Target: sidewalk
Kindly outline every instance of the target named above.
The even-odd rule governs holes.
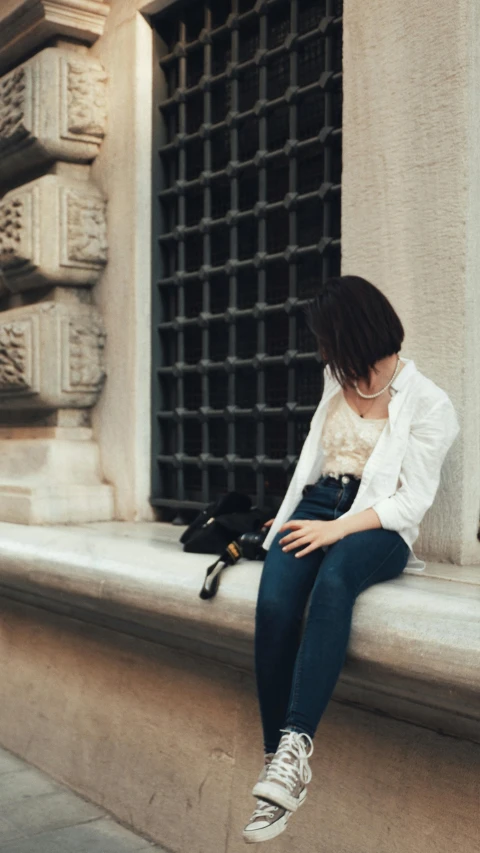
[[[162,853],[162,849],[114,822],[105,812],[85,801],[41,772],[0,748],[0,853],[138,853],[149,850],[153,853]]]

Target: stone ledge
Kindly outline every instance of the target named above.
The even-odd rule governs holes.
[[[214,556],[185,554],[177,541],[182,529],[159,523],[106,522],[74,526],[34,527],[0,523],[0,594],[47,609],[207,657],[245,669],[251,669],[255,601],[262,563],[244,561],[224,572],[218,597],[207,603],[198,597],[205,569]],[[356,703],[454,735],[480,741],[480,631],[478,613],[480,594],[480,569],[431,563],[425,576],[410,575],[370,589],[361,595],[356,606],[348,659],[335,695],[341,701]]]

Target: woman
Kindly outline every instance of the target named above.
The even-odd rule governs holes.
[[[345,659],[355,598],[369,586],[398,577],[407,565],[416,570],[425,567],[411,549],[423,516],[434,500],[445,455],[460,430],[455,411],[446,393],[418,370],[412,360],[399,355],[404,336],[403,325],[387,298],[371,283],[353,275],[328,280],[308,307],[308,322],[316,337],[325,367],[323,396],[315,412],[290,485],[263,546],[267,550],[257,602],[255,648],[257,686],[264,736],[265,764],[253,791],[258,803],[243,833],[247,843],[268,840],[283,832],[290,817],[304,801],[311,778],[309,763],[316,729],[331,696]],[[309,605],[303,633],[301,629],[308,599]]]

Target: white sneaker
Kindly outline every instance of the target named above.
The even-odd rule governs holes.
[[[269,802],[289,812],[294,812],[306,797],[306,785],[311,781],[312,775],[307,759],[313,754],[313,741],[307,734],[293,731],[283,730],[284,734],[274,757],[265,768],[264,778],[259,779],[253,790],[253,795]]]
[[[276,753],[266,753],[264,756],[264,765],[262,769],[258,778],[258,781],[263,781],[266,777],[267,770]]]
[[[283,832],[291,815],[291,812],[264,800],[258,798],[256,807],[248,823],[243,830],[243,838],[248,843],[253,843],[271,840]]]
[[[258,798],[256,807],[248,823],[243,830],[243,838],[248,843],[255,843],[270,840],[283,832],[286,826],[291,813],[286,810]],[[269,753],[265,755],[265,762],[258,780],[260,782],[265,780],[268,767],[273,759],[275,753]]]

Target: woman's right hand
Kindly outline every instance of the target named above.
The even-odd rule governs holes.
[[[265,522],[263,526],[266,527],[270,527],[273,523],[275,520],[275,518],[273,518]]]

